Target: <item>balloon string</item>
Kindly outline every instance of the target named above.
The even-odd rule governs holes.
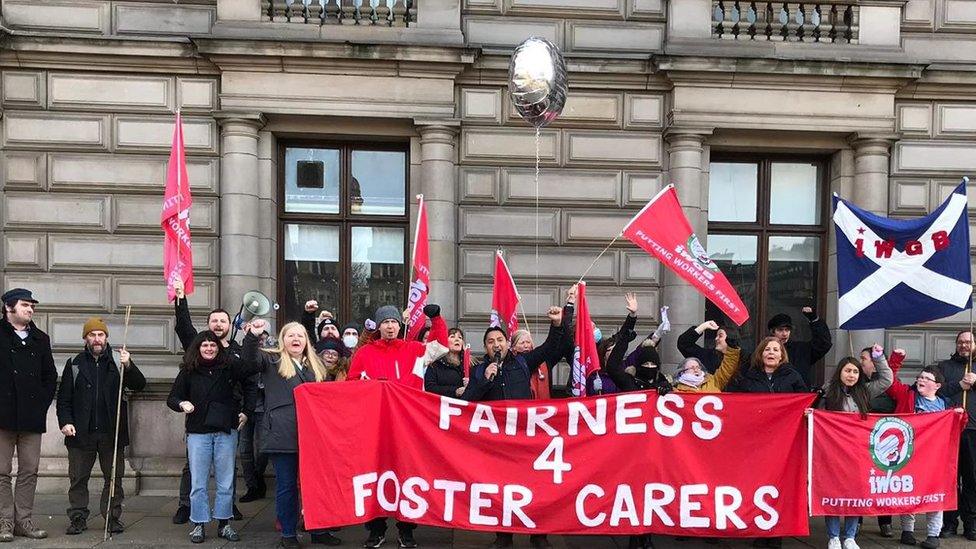
[[[539,186],[540,164],[540,127],[535,127],[535,174],[534,178],[535,188],[535,309],[538,315],[539,307],[539,240],[540,236],[539,213]]]

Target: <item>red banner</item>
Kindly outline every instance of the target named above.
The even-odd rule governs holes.
[[[812,514],[816,516],[852,516],[895,515],[955,509],[957,505],[956,488],[958,451],[961,432],[966,421],[965,413],[952,411],[916,414],[869,415],[867,420],[861,420],[859,414],[818,411],[813,413],[812,480]]]
[[[586,393],[586,380],[592,372],[600,370],[600,364],[594,332],[585,295],[586,282],[579,282],[578,287],[578,293],[576,303],[575,345],[572,367],[572,375],[573,395],[583,397]]]
[[[742,325],[749,317],[748,310],[729,281],[711,259],[695,234],[683,212],[673,185],[668,185],[651,200],[628,224],[622,232],[624,236],[655,257],[697,289],[725,313],[736,325]]]
[[[383,515],[421,524],[470,530],[565,534],[613,534],[655,533],[688,536],[755,537],[808,535],[804,409],[812,403],[812,394],[723,394],[689,395],[642,392],[574,399],[478,403],[437,396],[379,380],[341,383],[303,384],[295,390],[298,417],[301,483],[305,524],[309,530],[357,524]]]
[[[410,285],[408,297],[408,306],[409,314],[406,338],[411,340],[415,339],[421,330],[425,327],[427,317],[423,314],[423,309],[426,304],[429,291],[430,281],[429,246],[427,220],[427,215],[423,195],[418,195],[419,204],[418,209],[418,219],[414,241],[413,256],[412,281]]]
[[[187,174],[181,116],[177,111],[171,150],[167,170],[167,176],[164,199],[161,215],[161,226],[164,232],[163,261],[163,273],[167,286],[168,300],[175,299],[174,283],[178,278],[183,281],[185,294],[190,296],[194,292],[192,251],[189,216],[192,199]]]
[[[503,326],[509,337],[519,328],[517,310],[520,299],[514,280],[500,250],[496,252],[490,326]]]

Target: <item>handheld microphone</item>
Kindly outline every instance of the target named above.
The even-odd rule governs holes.
[[[500,364],[500,353],[496,352],[492,358],[492,362],[497,365]],[[496,372],[492,374],[488,377],[488,381],[493,381],[497,374],[497,370]]]

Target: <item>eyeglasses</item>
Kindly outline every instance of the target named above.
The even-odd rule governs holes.
[[[923,373],[922,375],[919,375],[916,379],[917,381],[921,381],[923,380],[935,383],[936,381],[934,377],[925,376]]]

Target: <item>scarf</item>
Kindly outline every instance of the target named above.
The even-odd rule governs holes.
[[[705,382],[706,376],[705,372],[700,371],[696,374],[689,369],[681,372],[678,378],[678,382],[682,384],[697,388],[701,386]]]

